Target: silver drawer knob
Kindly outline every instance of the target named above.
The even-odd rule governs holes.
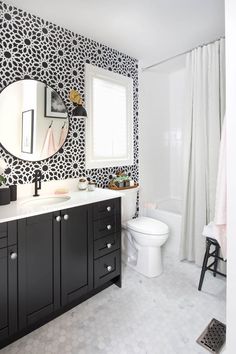
[[[111,210],[111,206],[107,206],[107,211],[110,212]]]
[[[69,219],[69,215],[67,214],[65,214],[63,218],[65,219],[63,220],[68,220]]]
[[[107,230],[111,230],[112,226],[111,225],[107,225]]]
[[[55,218],[57,222],[60,222],[61,220],[61,216],[58,216]]]
[[[108,266],[106,267],[108,272],[110,272],[112,270],[112,266]]]
[[[107,243],[106,246],[109,250],[112,246],[112,244],[111,243]]]
[[[15,252],[11,252],[10,254],[10,258],[13,260],[17,259],[17,253]]]

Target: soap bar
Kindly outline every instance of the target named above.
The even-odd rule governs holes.
[[[69,192],[68,188],[66,188],[60,187],[62,188],[57,188],[54,193],[55,194],[67,194]]]

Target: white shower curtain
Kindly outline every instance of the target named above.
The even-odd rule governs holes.
[[[184,190],[183,217],[180,254],[181,260],[185,259],[189,261],[194,261],[196,264],[201,265],[205,249],[205,242],[204,238],[201,234],[204,226],[214,218],[214,213],[216,186],[217,172],[220,140],[222,123],[225,111],[225,41],[222,39],[211,44],[196,48],[187,55],[187,111],[185,125],[184,140]]]

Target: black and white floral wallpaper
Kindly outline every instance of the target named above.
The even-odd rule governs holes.
[[[117,171],[117,167],[89,170],[85,169],[85,120],[71,117],[72,106],[68,98],[69,91],[73,88],[78,89],[84,98],[85,63],[89,63],[120,74],[133,78],[134,86],[133,96],[134,108],[134,165],[121,168],[138,181],[138,64],[137,60],[108,47],[44,20],[0,1],[0,91],[14,81],[26,78],[34,79],[46,83],[60,94],[68,109],[70,120],[70,125],[68,137],[63,147],[51,158],[38,162],[28,162],[20,160],[12,156],[0,145],[0,158],[4,158],[8,165],[6,175],[8,184],[28,183],[32,182],[34,169],[42,169],[44,181],[72,178],[86,176],[96,181],[100,187],[105,187],[109,181],[110,176]]]

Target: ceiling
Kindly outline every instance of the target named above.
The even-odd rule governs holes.
[[[118,0],[51,0],[43,1],[21,0],[5,0],[6,3],[11,4],[71,30],[100,42],[113,48],[128,54],[140,60],[142,67],[158,62],[199,45],[216,39],[224,35],[224,0]]]

